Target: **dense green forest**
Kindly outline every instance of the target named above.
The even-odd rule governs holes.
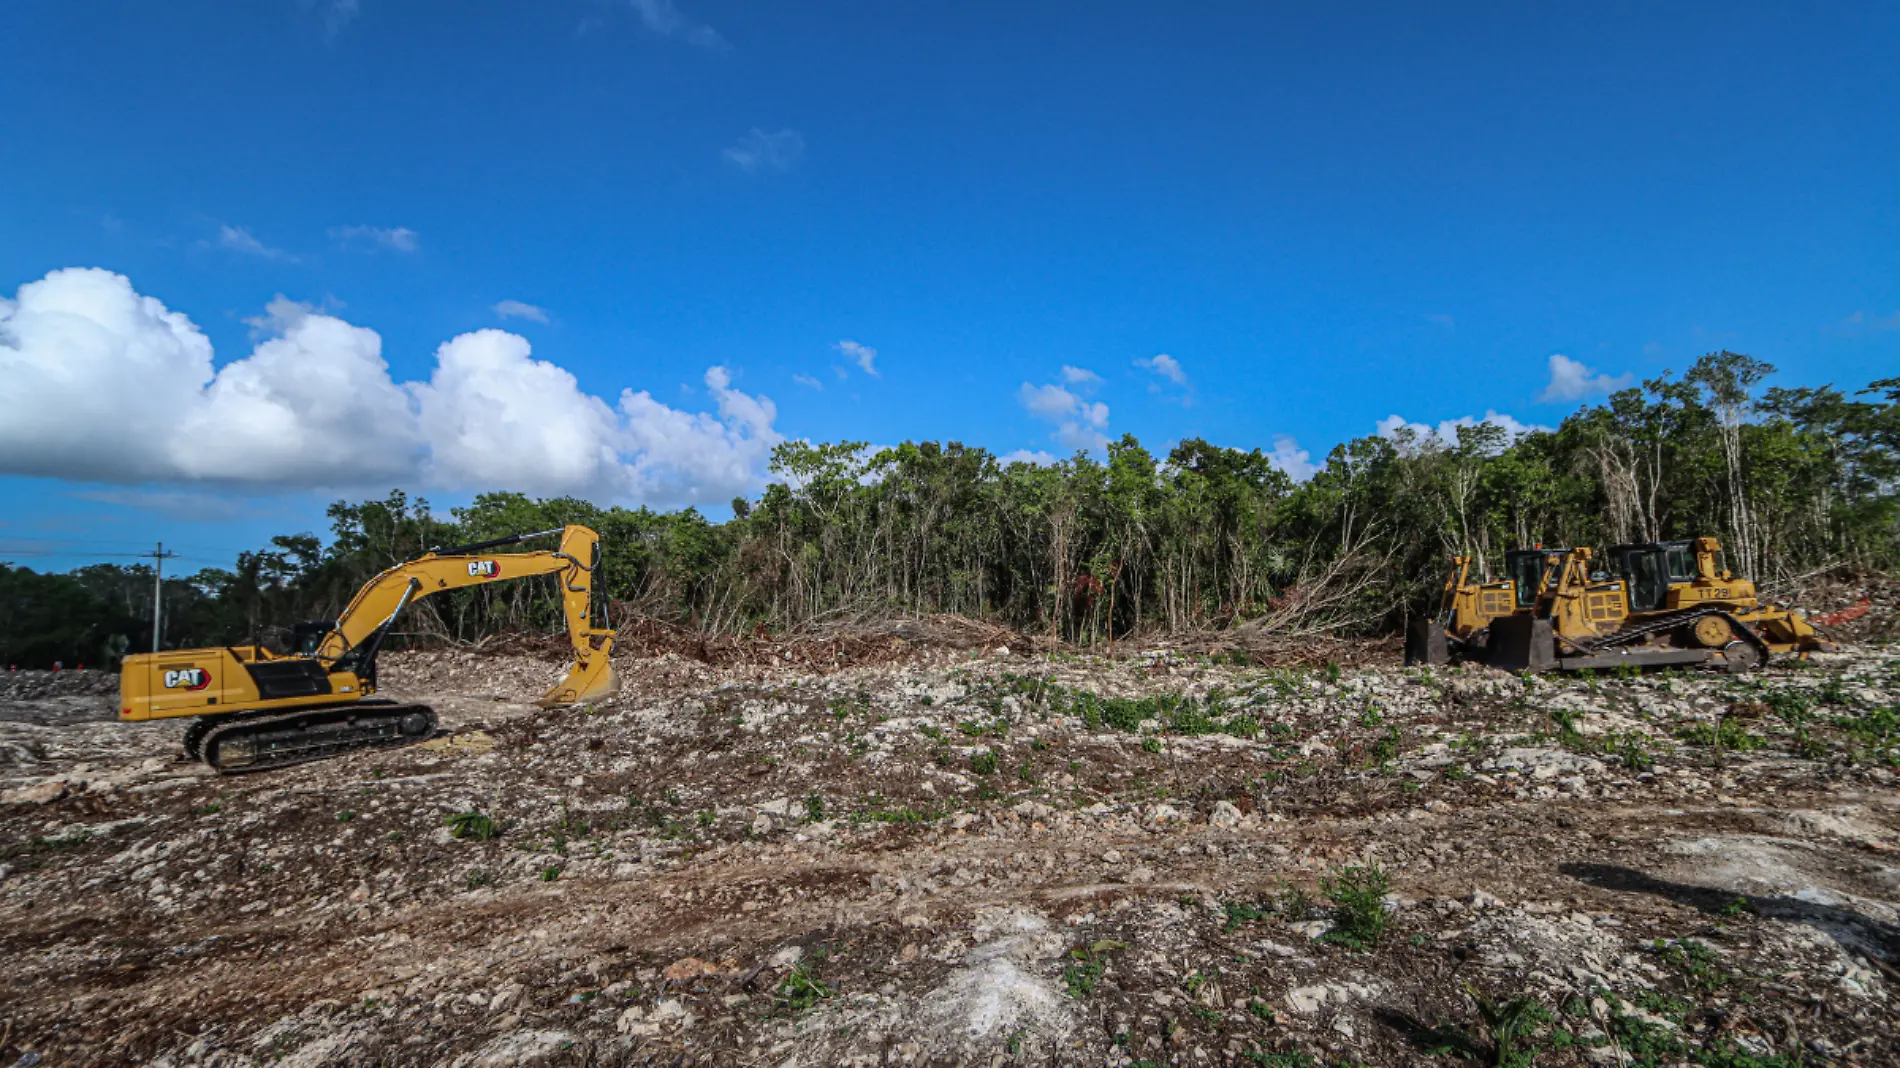
[[[1772,366],[1724,351],[1578,411],[1556,428],[1515,438],[1490,423],[1460,429],[1455,442],[1405,431],[1342,443],[1310,480],[1296,483],[1261,453],[1186,440],[1160,458],[1126,435],[1101,460],[1082,454],[1050,466],[1010,463],[963,444],[911,443],[872,453],[861,443],[783,443],[773,455],[773,481],[758,500],[734,500],[731,520],[497,492],[482,495],[444,521],[407,494],[331,506],[332,539],[287,535],[223,568],[165,580],[167,647],[281,639],[292,621],[332,617],[367,576],[429,548],[580,522],[603,535],[605,591],[616,623],[641,615],[710,631],[780,630],[823,620],[894,613],[962,613],[1087,643],[1112,635],[1243,623],[1284,633],[1386,631],[1432,600],[1448,554],[1470,552],[1494,566],[1506,548],[1521,544],[1601,544],[1718,534],[1735,570],[1772,585],[1826,570],[1893,571],[1900,551],[1900,377],[1855,390],[1767,387]],[[109,664],[117,651],[149,646],[152,575],[147,567],[98,564],[57,575],[0,565],[0,662]],[[464,641],[510,629],[555,629],[560,621],[550,582],[505,583],[427,600],[412,610],[406,632]]]

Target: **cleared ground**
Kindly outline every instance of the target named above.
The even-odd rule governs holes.
[[[0,1062],[226,1064],[1449,1064],[1497,1059],[1498,1018],[1516,1016],[1537,1064],[1887,1064],[1899,1062],[1892,962],[1899,959],[1900,655],[1862,649],[1742,678],[1673,674],[1553,682],[1480,670],[1262,669],[1162,651],[1112,661],[987,648],[821,673],[802,667],[711,667],[669,655],[620,662],[627,693],[594,709],[543,713],[525,704],[560,668],[528,656],[406,655],[386,659],[385,689],[436,703],[449,736],[433,744],[252,776],[216,778],[174,757],[183,726],[112,723],[109,684],[15,676],[0,704]]]

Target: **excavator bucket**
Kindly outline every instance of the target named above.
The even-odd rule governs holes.
[[[599,700],[616,693],[620,686],[612,665],[608,647],[594,652],[585,659],[577,661],[564,679],[536,702],[540,707],[550,708]]]

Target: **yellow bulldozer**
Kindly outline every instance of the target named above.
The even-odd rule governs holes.
[[[1446,595],[1453,608],[1444,617],[1445,653],[1440,656],[1429,631],[1408,646],[1408,663],[1443,663],[1467,658],[1510,670],[1570,671],[1699,664],[1739,672],[1763,667],[1772,656],[1834,649],[1799,612],[1761,602],[1754,583],[1731,574],[1722,564],[1719,539],[1702,537],[1688,540],[1615,545],[1604,552],[1601,570],[1592,549],[1526,550],[1544,554],[1536,588],[1530,586],[1531,560],[1507,554],[1507,570],[1512,569],[1513,611],[1486,613],[1486,586],[1463,581],[1463,565],[1455,565]]]
[[[1503,579],[1473,583],[1470,574],[1473,557],[1455,555],[1442,589],[1439,610],[1435,616],[1413,620],[1407,632],[1405,664],[1437,664],[1485,660],[1491,624],[1499,618],[1533,609],[1546,584],[1553,580],[1571,549],[1537,547],[1507,551]]]
[[[618,690],[610,659],[615,632],[593,625],[592,577],[600,562],[599,536],[585,526],[572,526],[428,552],[418,559],[387,569],[364,584],[337,619],[295,625],[292,652],[279,654],[256,644],[166,651],[128,656],[121,665],[121,721],[195,717],[185,736],[186,753],[222,773],[273,769],[355,750],[402,746],[432,737],[438,721],[431,707],[377,698],[376,659],[399,614],[413,601],[447,590],[549,574],[558,574],[573,662],[566,676],[538,702],[545,707],[584,702]],[[486,551],[558,533],[558,549],[492,554]]]

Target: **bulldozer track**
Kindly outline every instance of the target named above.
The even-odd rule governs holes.
[[[1728,611],[1715,607],[1698,607],[1670,613],[1618,631],[1593,642],[1574,642],[1594,653],[1631,645],[1659,633],[1664,633],[1709,616],[1717,616],[1726,620],[1740,640],[1746,642],[1756,650],[1760,664],[1767,664],[1770,652],[1765,642],[1748,626]]]
[[[187,751],[196,740],[195,756],[220,774],[238,774],[275,769],[327,758],[349,752],[400,747],[426,740],[434,735],[437,721],[434,710],[425,705],[375,701],[273,714],[247,715],[225,720],[202,720],[187,732]]]

